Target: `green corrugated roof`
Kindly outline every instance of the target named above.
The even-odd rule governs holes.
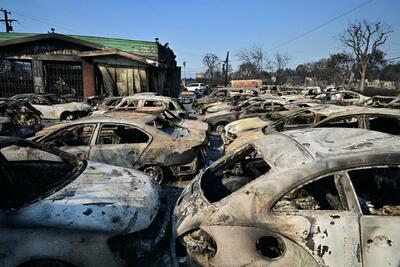
[[[0,32],[0,42],[5,41],[6,41],[18,38],[27,37],[32,36],[37,34],[31,33],[17,33],[11,32],[13,33]]]
[[[70,35],[66,35],[68,36],[87,41],[110,48],[114,49],[118,49],[125,52],[139,54],[139,55],[154,56],[156,57],[158,54],[158,48],[156,42],[143,41],[114,38],[98,37],[88,36]],[[24,37],[28,37],[38,35],[34,33],[17,33],[13,32],[9,33],[4,33],[0,33],[0,42]]]

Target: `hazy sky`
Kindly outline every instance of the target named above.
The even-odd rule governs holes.
[[[161,43],[169,42],[177,57],[178,64],[182,65],[183,60],[187,62],[186,71],[188,77],[203,70],[202,56],[209,52],[216,54],[223,59],[229,49],[233,65],[237,64],[236,53],[243,48],[250,48],[255,45],[262,47],[271,55],[278,51],[290,55],[290,66],[294,68],[297,64],[319,59],[342,49],[337,37],[338,33],[344,29],[348,23],[357,19],[366,18],[373,21],[379,20],[391,25],[394,31],[385,49],[388,58],[400,57],[400,0],[284,0],[274,1],[264,0],[244,1],[226,0],[170,1],[166,0],[140,1],[62,0],[4,0],[0,2],[0,7],[8,9],[12,12],[11,17],[20,21],[14,25],[14,31],[42,33],[49,31],[52,26],[59,33],[65,33],[147,40],[153,41],[155,37],[159,37]],[[303,33],[308,33],[296,40],[292,40]]]

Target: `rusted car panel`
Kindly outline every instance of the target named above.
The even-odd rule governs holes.
[[[359,129],[306,129],[268,135],[232,153],[227,154],[201,173],[187,186],[178,199],[174,212],[174,228],[179,244],[183,244],[192,263],[204,266],[248,266],[283,265],[318,266],[380,266],[387,263],[396,265],[400,259],[394,247],[389,245],[394,243],[400,237],[392,231],[399,230],[396,217],[399,213],[390,212],[385,215],[386,223],[379,224],[380,234],[367,230],[367,236],[378,236],[375,242],[364,237],[362,220],[372,217],[365,208],[370,211],[379,208],[379,204],[360,191],[358,186],[364,184],[368,178],[379,187],[376,197],[385,198],[387,190],[395,190],[392,195],[393,200],[386,198],[384,204],[395,210],[398,206],[397,182],[400,177],[400,139],[395,136]],[[372,246],[383,248],[388,258],[379,257],[375,253],[375,259],[371,261],[364,254]],[[362,175],[357,177],[354,173],[367,171],[369,175]]]
[[[118,266],[118,260],[112,255],[107,242],[113,236],[135,233],[147,228],[156,216],[159,206],[159,188],[152,178],[139,171],[81,160],[73,155],[21,139],[0,138],[0,158],[1,172],[0,179],[2,194],[0,200],[0,266],[14,266],[37,259],[47,259],[58,260],[79,266]],[[82,249],[87,252],[94,253],[81,253]]]
[[[152,176],[159,174],[160,183],[170,170],[175,177],[182,177],[195,174],[204,161],[203,152],[206,148],[208,140],[205,132],[187,129],[170,123],[148,114],[128,112],[111,112],[103,115],[92,116],[63,125],[54,132],[49,133],[36,139],[38,142],[54,146],[66,151],[90,160],[107,163],[128,168],[140,169]]]

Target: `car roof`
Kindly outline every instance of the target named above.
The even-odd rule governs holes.
[[[266,161],[277,169],[287,169],[304,164],[308,162],[322,160],[331,157],[339,157],[348,156],[353,153],[359,153],[363,151],[369,151],[364,157],[372,157],[376,154],[392,151],[395,153],[400,153],[400,138],[396,136],[375,131],[353,128],[311,128],[307,129],[295,130],[269,134],[253,142],[256,150],[262,154]]]
[[[161,96],[150,94],[136,94],[132,96],[127,96],[123,98],[123,100],[128,99],[137,99],[152,100],[169,101],[173,101],[174,99],[170,97],[165,96]]]
[[[351,116],[372,114],[373,115],[385,115],[396,116],[400,116],[400,111],[398,110],[387,108],[381,108],[363,107],[351,106],[349,108],[334,114],[329,118],[332,118],[344,116],[348,115]]]
[[[156,119],[156,116],[149,114],[136,112],[124,111],[111,111],[106,113],[97,115],[93,115],[88,117],[81,118],[70,123],[69,125],[79,124],[84,123],[123,123],[136,125],[141,126],[145,125],[147,123]]]

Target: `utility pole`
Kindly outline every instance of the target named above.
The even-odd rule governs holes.
[[[229,50],[227,53],[226,59],[224,63],[225,67],[225,87],[227,87],[228,83],[228,78],[229,62]]]
[[[13,31],[12,22],[17,22],[17,20],[13,19],[8,19],[8,15],[10,14],[11,16],[11,12],[10,12],[5,9],[1,8],[0,11],[4,13],[4,19],[0,20],[0,21],[4,23],[6,27],[6,32],[10,32]]]

